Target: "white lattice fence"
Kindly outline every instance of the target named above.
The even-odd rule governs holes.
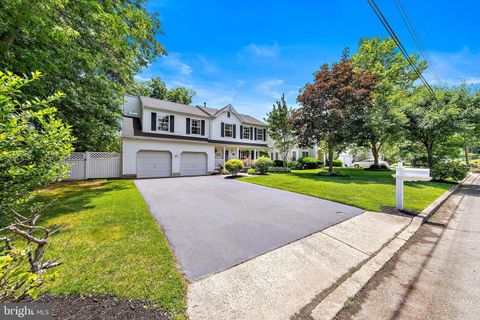
[[[69,169],[69,179],[78,179],[101,178],[115,178],[121,176],[121,157],[119,153],[99,152],[87,152],[83,153],[75,152],[65,161],[72,166]]]

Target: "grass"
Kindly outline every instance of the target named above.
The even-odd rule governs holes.
[[[56,202],[44,212],[42,224],[67,225],[67,231],[52,236],[51,243],[48,253],[53,257],[62,256],[63,265],[56,269],[58,273],[56,280],[46,288],[53,295],[79,294],[110,295],[120,298],[144,300],[149,301],[165,310],[174,318],[185,319],[185,297],[186,287],[183,279],[176,268],[174,258],[163,233],[154,220],[141,196],[131,180],[100,180],[86,182],[60,183],[39,192],[43,201],[58,198]]]
[[[295,170],[290,173],[281,173],[262,176],[243,177],[239,180],[247,182],[294,192],[338,202],[374,211],[381,211],[381,206],[395,206],[395,180],[392,176],[393,171],[366,171],[361,169],[347,168],[335,168],[346,176],[322,176],[317,173],[327,169],[301,170]],[[452,183],[428,182],[406,182],[404,189],[404,209],[420,212],[451,187]]]

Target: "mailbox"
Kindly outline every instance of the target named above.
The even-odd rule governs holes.
[[[396,174],[392,176],[396,179],[396,209],[403,210],[404,188],[403,181],[427,181],[431,180],[430,173],[430,169],[412,168],[407,168],[403,167],[403,163],[399,162],[396,169]]]

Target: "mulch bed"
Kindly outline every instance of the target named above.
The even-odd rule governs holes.
[[[90,320],[95,320],[99,319],[106,320],[120,320],[143,319],[148,320],[153,319],[166,320],[170,318],[161,310],[154,305],[141,301],[117,299],[111,296],[73,296],[55,297],[47,295],[36,301],[36,302],[52,303],[54,319],[71,320],[75,319]]]

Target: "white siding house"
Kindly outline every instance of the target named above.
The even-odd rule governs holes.
[[[250,116],[238,113],[233,106],[229,105],[219,109],[185,105],[141,96],[126,95],[123,108],[122,135],[122,175],[134,177],[160,177],[210,174],[223,167],[225,162],[229,159],[255,159],[261,154],[268,155],[269,147],[267,143],[267,125],[260,121]]]

